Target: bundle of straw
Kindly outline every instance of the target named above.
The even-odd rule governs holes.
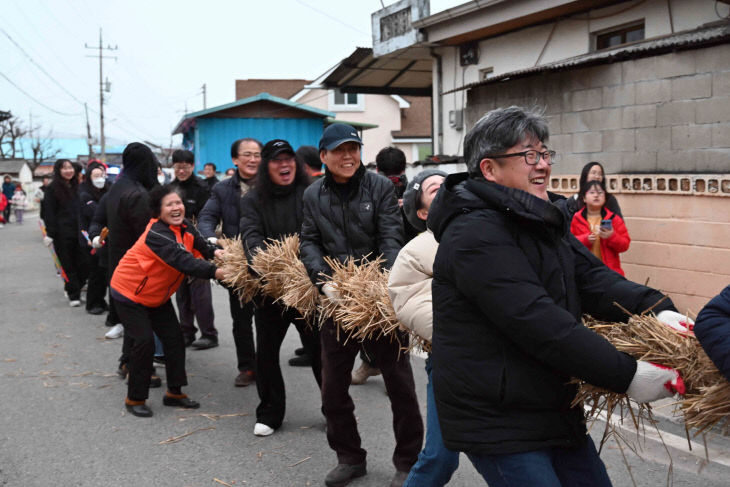
[[[249,302],[253,297],[259,291],[260,285],[259,279],[249,272],[249,265],[247,261],[240,237],[230,238],[223,237],[217,240],[225,251],[224,255],[222,259],[216,257],[214,260],[215,265],[222,269],[226,275],[222,282],[233,289],[242,304]]]
[[[262,279],[262,284],[261,288],[264,293],[276,300],[280,298],[283,294],[283,289],[289,274],[288,269],[291,265],[293,261],[298,261],[298,252],[299,245],[297,236],[287,236],[282,240],[270,239],[266,241],[265,247],[260,249],[252,258],[251,267]]]
[[[678,403],[683,415],[687,429],[695,429],[697,435],[730,416],[730,385],[716,368],[693,335],[679,332],[662,323],[652,314],[632,315],[628,323],[608,323],[596,321],[589,317],[585,317],[586,324],[596,332],[603,336],[619,350],[627,353],[636,359],[652,362],[677,369],[683,378],[686,388],[686,394]],[[573,404],[589,399],[593,400],[594,412],[601,411],[603,405],[609,415],[616,406],[629,404],[625,396],[583,384]]]
[[[284,245],[287,251],[279,255],[281,270],[279,274],[281,279],[280,294],[277,299],[286,306],[297,310],[307,323],[313,323],[316,315],[321,293],[311,281],[304,265],[299,258],[299,239],[297,235],[286,237]]]
[[[326,263],[332,268],[332,276],[325,278],[324,282],[332,284],[336,287],[340,295],[340,299],[335,307],[330,303],[324,303],[322,315],[326,317],[331,316],[342,331],[352,338],[359,340],[387,337],[398,340],[397,330],[402,326],[397,319],[387,291],[387,285],[389,272],[381,267],[384,260],[380,257],[369,261],[365,259],[359,260],[349,258],[344,264],[325,256]]]

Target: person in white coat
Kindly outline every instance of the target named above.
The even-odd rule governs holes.
[[[426,221],[431,203],[447,174],[437,170],[424,170],[413,178],[408,185],[403,197],[403,210],[408,221],[420,233],[401,249],[391,271],[388,284],[389,294],[397,316],[401,323],[425,341],[430,343],[432,336],[432,301],[431,286],[433,275],[433,264],[438,246],[432,232],[426,228]],[[404,487],[415,486],[424,487],[447,485],[458,465],[458,453],[447,449],[444,445],[436,411],[431,380],[431,363],[429,355],[426,361],[426,370],[428,375],[427,392],[427,412],[425,445],[404,483]]]

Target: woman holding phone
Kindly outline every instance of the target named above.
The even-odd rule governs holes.
[[[603,261],[606,266],[624,276],[620,263],[619,254],[628,250],[630,243],[630,238],[622,217],[607,208],[606,203],[609,195],[602,181],[594,180],[586,183],[581,189],[579,197],[583,204],[583,208],[574,214],[571,223],[571,233],[579,240],[597,257]]]

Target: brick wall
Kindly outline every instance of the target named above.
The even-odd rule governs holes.
[[[621,255],[622,266],[628,279],[657,288],[668,294],[681,312],[697,313],[708,301],[730,283],[730,174],[697,175],[675,174],[626,174],[609,176],[608,185],[620,204],[632,242],[629,250]],[[551,177],[551,189],[567,196],[572,195],[578,187],[578,174]]]
[[[715,46],[557,73],[545,74],[469,89],[466,113],[467,130],[489,109],[512,105],[545,107],[549,119],[551,135],[550,145],[562,155],[552,171],[557,174],[578,174],[584,164],[595,159],[602,162],[608,173],[659,172],[727,172],[730,165],[730,43]]]

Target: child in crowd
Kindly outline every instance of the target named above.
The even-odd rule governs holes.
[[[628,250],[630,243],[630,238],[622,217],[608,209],[605,205],[609,195],[602,181],[593,180],[585,184],[581,189],[579,197],[583,203],[583,208],[574,214],[571,225],[571,233],[577,237],[594,255],[600,259],[611,269],[624,276],[620,263],[619,254]]]
[[[12,207],[14,211],[17,223],[22,225],[24,212],[27,206],[27,196],[25,192],[20,185],[17,185],[11,201]]]

